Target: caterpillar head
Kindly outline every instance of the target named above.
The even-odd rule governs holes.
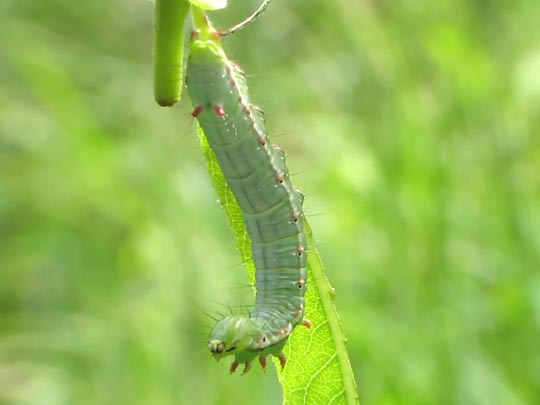
[[[218,322],[211,332],[208,341],[208,349],[217,360],[230,355],[235,355],[236,359],[241,359],[247,361],[256,356],[256,343],[260,338],[263,333],[259,325],[254,319],[241,316],[229,316]]]

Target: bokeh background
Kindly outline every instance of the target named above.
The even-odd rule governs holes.
[[[274,142],[285,148],[295,184],[307,194],[306,206],[343,322],[363,404],[533,404],[540,399],[540,4],[537,0],[495,1],[276,0],[258,21],[227,40],[227,52],[247,70],[253,98],[265,111]],[[214,316],[251,303],[247,278],[205,168],[187,98],[172,109],[159,108],[152,99],[152,3],[148,1],[1,0],[0,5],[0,404],[278,404],[282,395],[273,369],[264,374],[256,367],[247,377],[228,376],[228,362],[215,363],[205,350],[205,340]],[[231,0],[228,10],[211,14],[221,29],[235,24],[258,6],[258,0]]]

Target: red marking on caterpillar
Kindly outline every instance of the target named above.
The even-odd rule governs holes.
[[[195,118],[199,116],[203,110],[205,108],[201,105],[200,105],[196,107],[195,108],[192,113],[192,116]]]
[[[214,110],[218,116],[223,117],[225,114],[225,112],[222,106],[216,105],[215,107],[214,105]]]

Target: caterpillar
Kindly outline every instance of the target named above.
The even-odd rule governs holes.
[[[194,108],[192,115],[196,118],[216,156],[218,162],[242,212],[245,225],[251,240],[251,251],[256,270],[255,282],[256,294],[254,309],[249,316],[228,316],[218,322],[212,330],[208,339],[208,349],[216,359],[234,356],[230,369],[232,375],[240,364],[244,364],[243,374],[251,369],[253,360],[258,357],[260,365],[265,369],[267,355],[278,357],[283,370],[287,361],[282,350],[294,328],[301,323],[310,328],[310,322],[304,319],[304,296],[307,286],[307,245],[304,227],[303,194],[292,187],[283,151],[270,143],[265,126],[263,111],[250,102],[245,75],[239,66],[228,60],[221,44],[221,36],[204,17],[205,29],[197,29],[192,33],[186,72],[187,89]]]

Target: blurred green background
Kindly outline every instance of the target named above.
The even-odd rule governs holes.
[[[257,22],[225,41],[227,50],[247,71],[253,99],[265,110],[272,139],[286,150],[294,184],[306,193],[306,205],[343,321],[363,404],[533,404],[540,399],[540,4],[537,0],[497,1],[454,1],[276,0]],[[206,172],[187,98],[171,110],[157,107],[152,96],[152,3],[148,1],[1,0],[0,4],[0,404],[279,404],[282,396],[273,370],[264,375],[257,366],[245,377],[227,375],[229,361],[216,364],[205,350],[205,340],[215,314],[229,312],[228,305],[251,303],[247,277]],[[211,14],[220,29],[238,22],[258,6],[258,0],[231,0],[228,10]]]

